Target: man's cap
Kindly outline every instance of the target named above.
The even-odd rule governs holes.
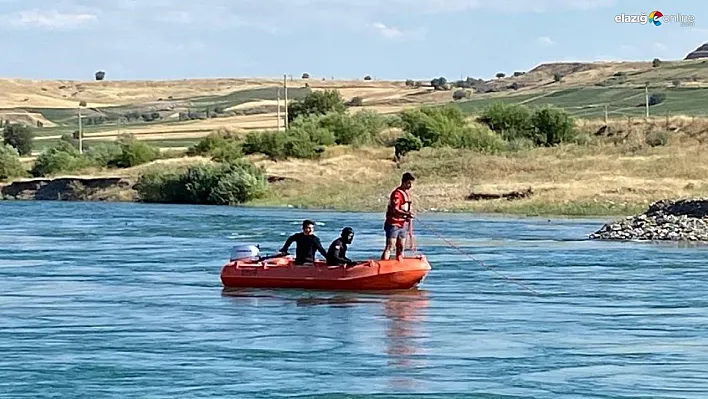
[[[414,181],[415,179],[415,178],[411,173],[407,172],[402,175],[402,181]]]

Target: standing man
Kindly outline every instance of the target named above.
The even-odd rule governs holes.
[[[394,189],[391,193],[385,219],[384,230],[386,234],[386,245],[380,260],[388,260],[390,256],[390,252],[395,245],[397,260],[402,261],[407,231],[405,228],[406,223],[415,217],[411,210],[411,201],[409,195],[409,191],[415,178],[411,173],[407,172],[402,175],[401,185]]]

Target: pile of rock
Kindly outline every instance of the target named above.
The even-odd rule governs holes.
[[[605,224],[601,229],[590,235],[589,239],[622,240],[643,240],[708,241],[708,199],[688,199],[675,201],[667,200],[658,201],[650,205],[647,211],[640,215],[629,217],[616,222]]]

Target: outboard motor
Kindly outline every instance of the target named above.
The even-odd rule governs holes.
[[[230,261],[260,261],[260,250],[259,245],[242,244],[240,245],[236,245],[231,248]]]

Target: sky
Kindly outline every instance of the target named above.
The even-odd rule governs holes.
[[[192,0],[0,0],[0,77],[13,78],[91,80],[97,70],[106,71],[106,80],[176,79],[228,77],[281,77],[286,74],[298,77],[307,71],[313,78],[360,79],[367,75],[383,80],[428,79],[439,76],[452,80],[468,77],[491,79],[498,72],[526,71],[544,62],[574,61],[680,59],[708,40],[708,2],[689,1],[581,0]],[[654,9],[668,15],[694,16],[694,27],[670,21],[661,25],[615,22],[616,14],[650,14]]]

